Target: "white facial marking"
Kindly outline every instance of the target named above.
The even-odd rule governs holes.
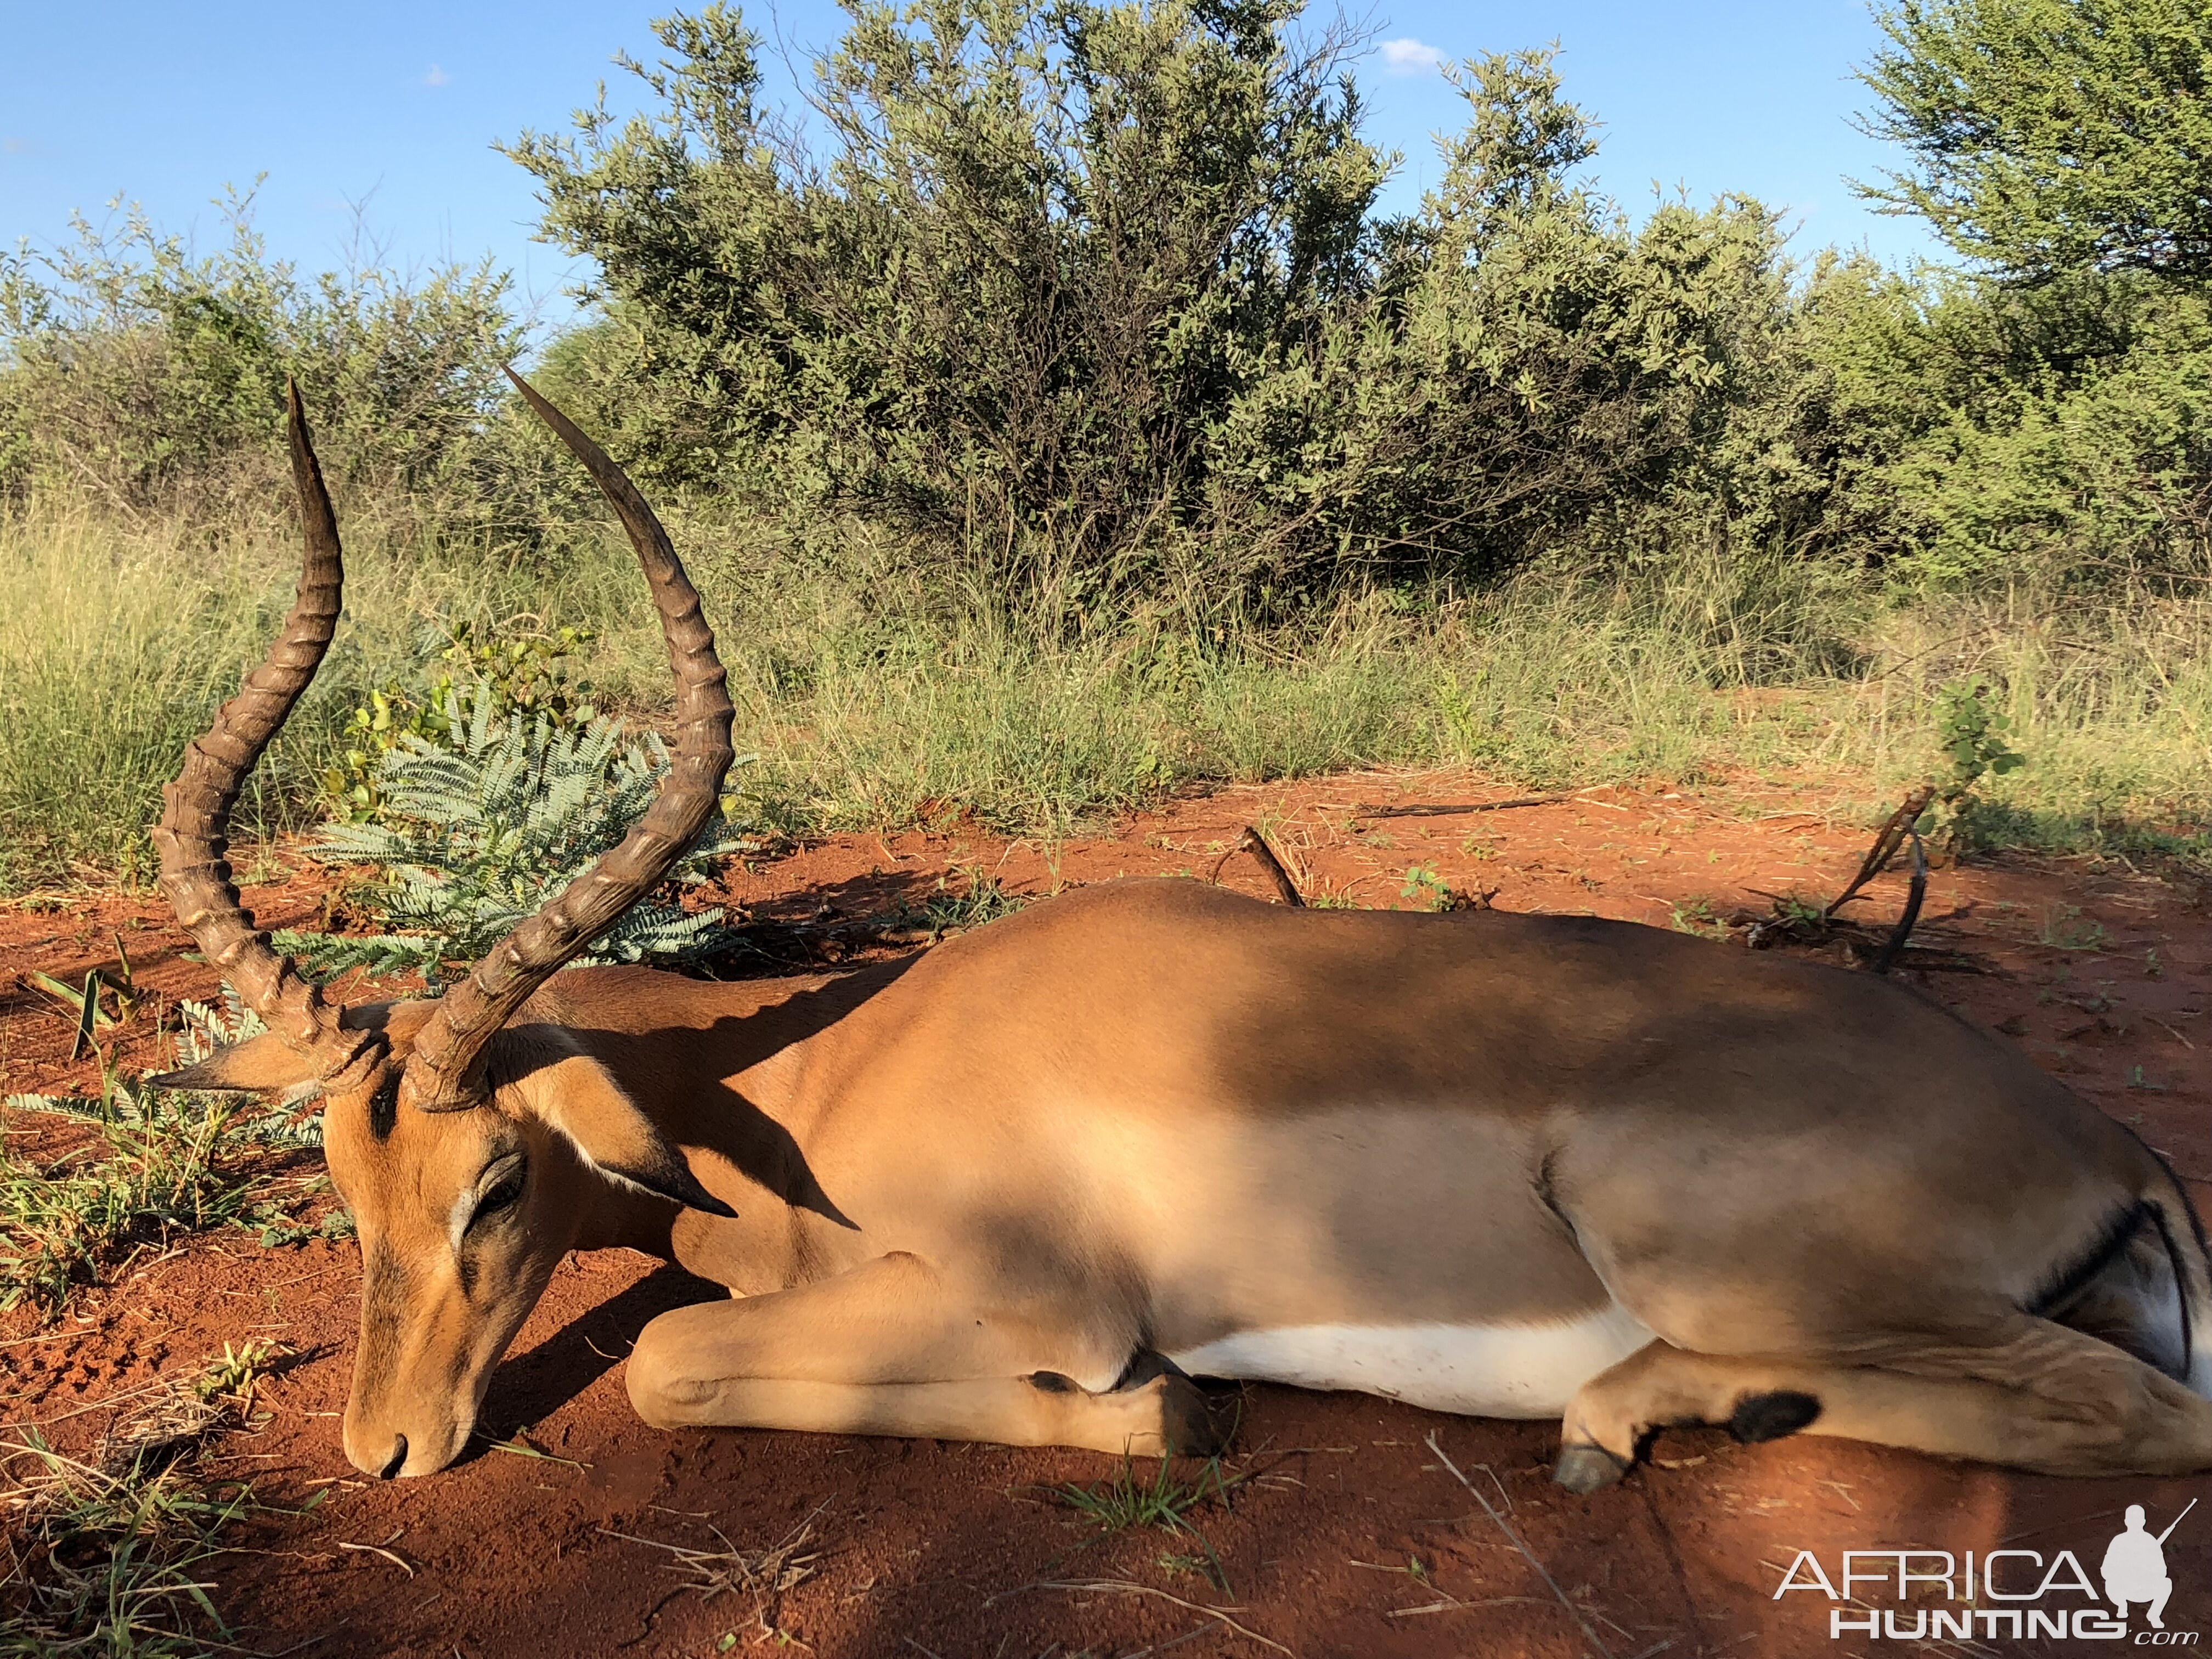
[[[1653,1333],[1616,1304],[1576,1319],[1547,1325],[1456,1325],[1437,1322],[1396,1326],[1319,1325],[1240,1332],[1169,1357],[1192,1374],[1279,1382],[1311,1389],[1364,1390],[1429,1408],[1472,1415],[1522,1418],[1559,1417],[1583,1382],[1650,1342]]]
[[[472,1189],[465,1189],[456,1196],[449,1214],[449,1237],[452,1248],[456,1256],[459,1255],[465,1233],[476,1207],[477,1194]]]

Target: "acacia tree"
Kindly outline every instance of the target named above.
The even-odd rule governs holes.
[[[1887,41],[1861,74],[1881,105],[1862,122],[1863,131],[1905,147],[1911,164],[1862,191],[1895,210],[1921,213],[1956,252],[2031,283],[2075,271],[2138,270],[2197,285],[2212,275],[2212,9],[2202,0],[1898,0],[1876,12]]]

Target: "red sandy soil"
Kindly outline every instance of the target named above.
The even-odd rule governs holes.
[[[485,1449],[437,1478],[385,1485],[357,1478],[337,1444],[357,1304],[357,1257],[350,1243],[266,1249],[231,1231],[132,1264],[49,1328],[21,1312],[0,1319],[0,1387],[8,1415],[82,1449],[124,1407],[242,1340],[278,1340],[301,1358],[259,1391],[256,1424],[219,1442],[214,1467],[281,1506],[325,1494],[309,1516],[257,1521],[211,1573],[239,1641],[258,1651],[345,1655],[710,1655],[725,1650],[987,1659],[1103,1655],[1492,1656],[1881,1654],[1898,1643],[1830,1636],[1827,1599],[1775,1591],[1800,1549],[1837,1574],[1844,1549],[2072,1550],[2093,1577],[2125,1504],[2145,1504],[2155,1532],[2212,1480],[2071,1481],[2029,1477],[1807,1436],[1746,1449],[1714,1432],[1671,1433],[1620,1486],[1583,1500],[1548,1485],[1556,1425],[1453,1419],[1358,1395],[1249,1389],[1229,1500],[1194,1512],[1206,1543],[1142,1529],[1098,1539],[1050,1488],[1110,1477],[1111,1461],[1090,1454],[738,1431],[659,1433],[634,1419],[622,1389],[621,1357],[647,1318],[714,1289],[627,1252],[571,1258],[493,1382],[483,1427],[548,1455]],[[1103,836],[1046,848],[974,831],[840,837],[728,871],[717,897],[747,908],[791,965],[890,949],[855,923],[986,872],[1020,894],[1137,874],[1206,871],[1246,823],[1264,824],[1311,893],[1394,906],[1413,863],[1506,909],[1599,913],[1664,926],[1678,903],[1765,910],[1772,893],[1834,893],[1866,848],[1865,810],[1814,792],[1587,793],[1558,805],[1486,813],[1387,816],[1389,810],[1498,799],[1476,777],[1358,775],[1190,799]],[[2005,860],[1934,873],[1918,939],[1973,971],[1910,971],[1929,994],[1996,1030],[2166,1152],[2203,1204],[2212,1195],[2211,920],[2189,878],[2106,860]],[[161,1009],[215,988],[156,902],[88,894],[44,908],[0,906],[0,1091],[91,1085],[92,1062],[69,1063],[70,1025],[15,976],[33,967],[67,981],[113,958],[119,933],[149,1000],[111,1050],[126,1071],[167,1061]],[[769,1601],[686,1590],[666,1546],[766,1547],[810,1525],[812,1575]],[[2212,1504],[2169,1540],[2169,1630],[2212,1627]],[[247,895],[266,925],[314,924],[330,884],[311,870]],[[2077,1644],[1978,1638],[1943,1653],[2072,1652]],[[1898,875],[1878,880],[1864,921],[1886,927],[1904,892]],[[1523,1551],[1425,1442],[1431,1437],[1510,1523]],[[1222,879],[1264,894],[1261,871],[1239,856]],[[45,1139],[20,1116],[9,1124],[15,1152]],[[1188,1565],[1212,1549],[1227,1589]]]

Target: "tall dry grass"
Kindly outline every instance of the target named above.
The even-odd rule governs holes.
[[[1820,568],[1705,556],[1678,560],[1662,577],[1537,570],[1476,598],[1421,603],[1382,594],[1344,605],[1297,632],[1204,631],[1143,616],[1083,635],[1037,629],[977,596],[951,599],[895,549],[863,550],[833,574],[787,552],[763,531],[707,517],[674,521],[721,636],[751,764],[737,781],[762,816],[791,830],[902,825],[952,801],[1005,828],[1054,837],[1194,781],[1296,776],[1354,767],[1470,764],[1512,784],[1695,781],[1748,772],[1881,794],[1936,767],[1933,694],[1946,681],[1979,677],[2011,715],[2027,766],[1989,785],[2018,841],[2056,848],[2128,844],[2212,820],[2212,603],[2141,592],[2059,603],[2024,594],[1899,605]],[[121,523],[86,512],[30,511],[0,524],[0,880],[17,890],[88,871],[144,871],[144,832],[186,742],[261,649],[290,597],[296,534],[280,520],[222,533]],[[371,513],[349,515],[349,607],[331,660],[240,806],[245,832],[280,831],[310,820],[344,719],[372,685],[413,678],[454,621],[515,629],[574,623],[601,631],[592,677],[647,719],[665,696],[659,641],[633,561],[616,538],[586,535],[526,554],[433,543]]]

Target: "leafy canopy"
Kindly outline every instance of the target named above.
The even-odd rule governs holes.
[[[1899,210],[1920,213],[1959,253],[2033,282],[2067,271],[2141,270],[2198,284],[2212,275],[2212,9],[2198,0],[1896,0],[1876,12],[1887,41],[1862,74],[1881,103],[1864,130],[1905,147],[1911,163],[1865,192]]]

